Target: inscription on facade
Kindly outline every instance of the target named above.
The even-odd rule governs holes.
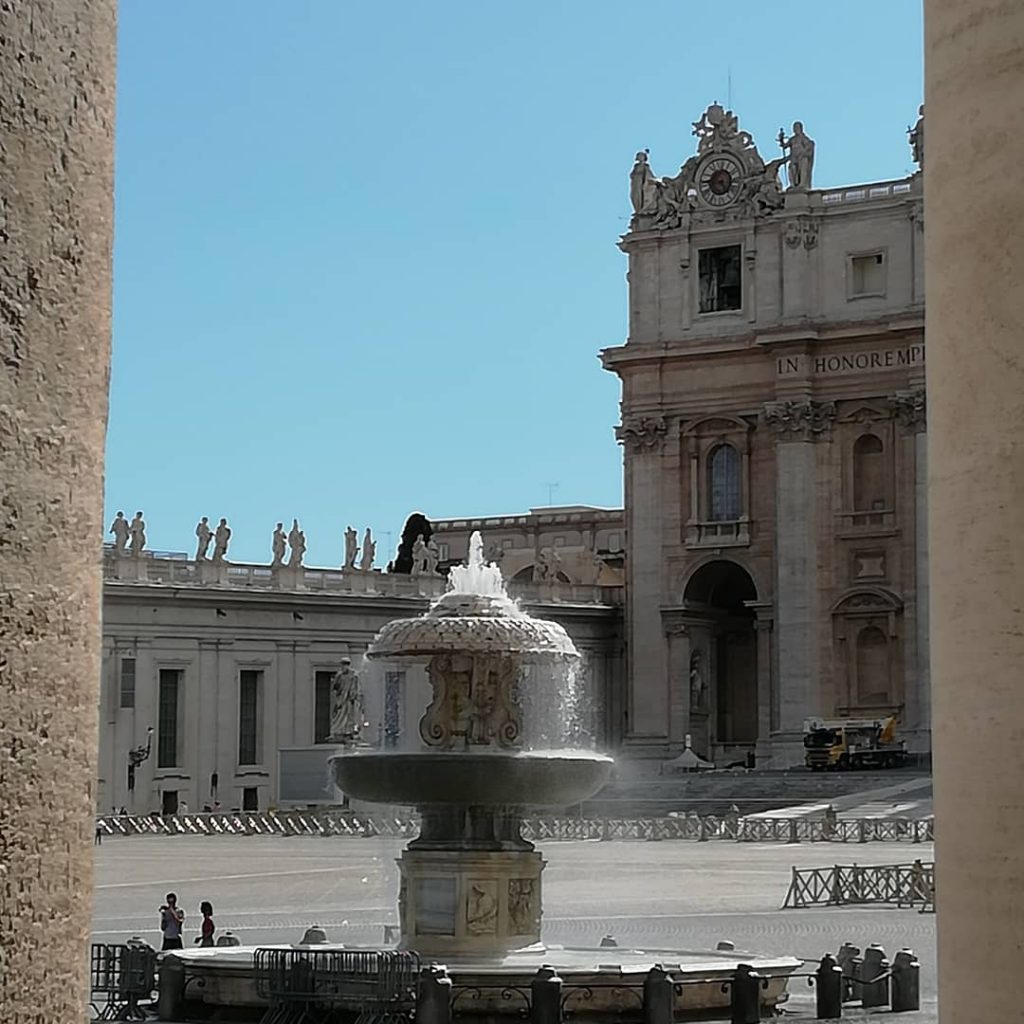
[[[875,370],[917,366],[923,366],[925,359],[924,343],[889,350],[821,355],[798,354],[777,357],[777,375],[826,376]]]

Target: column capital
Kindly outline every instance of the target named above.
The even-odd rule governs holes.
[[[888,403],[892,416],[904,426],[912,429],[916,432],[924,430],[926,426],[926,396],[924,387],[898,391],[888,397]]]
[[[831,434],[831,429],[836,417],[836,402],[823,402],[807,399],[801,400],[772,401],[765,404],[762,416],[764,424],[772,430],[779,442],[792,441],[812,442],[820,439],[829,441]]]
[[[630,453],[639,453],[660,450],[667,436],[668,427],[663,415],[656,415],[630,415],[623,418],[623,422],[615,428],[616,438]]]

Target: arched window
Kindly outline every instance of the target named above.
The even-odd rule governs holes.
[[[853,450],[853,493],[855,511],[869,511],[888,508],[884,447],[880,438],[873,434],[864,434],[856,440]]]
[[[711,451],[708,458],[709,504],[709,520],[714,522],[735,521],[739,519],[741,514],[740,489],[740,460],[736,448],[729,444],[720,444]]]
[[[862,628],[857,637],[857,653],[856,660],[857,684],[856,688],[858,705],[867,706],[887,705],[891,703],[888,636],[879,627],[870,625]]]

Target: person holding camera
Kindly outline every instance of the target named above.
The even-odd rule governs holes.
[[[185,915],[184,911],[177,907],[177,898],[175,893],[168,893],[166,897],[166,904],[160,907],[161,921],[161,930],[163,937],[162,950],[179,949],[183,948],[182,937],[183,922]]]

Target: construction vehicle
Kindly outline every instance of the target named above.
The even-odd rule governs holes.
[[[906,765],[908,758],[905,742],[896,740],[897,715],[891,715],[884,719],[806,719],[804,729],[805,764],[813,770],[849,770],[873,768],[892,768]]]

